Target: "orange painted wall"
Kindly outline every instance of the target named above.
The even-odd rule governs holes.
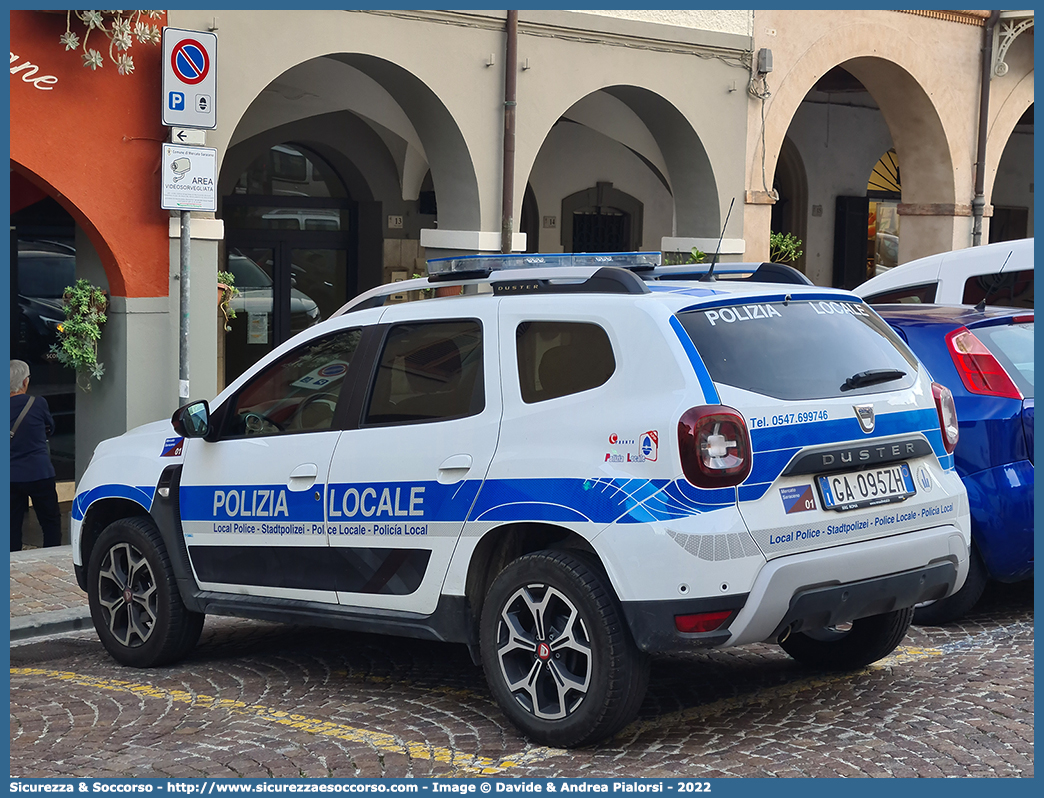
[[[105,65],[95,71],[83,68],[79,51],[66,51],[58,39],[66,30],[65,13],[14,10],[10,12],[10,49],[13,69],[27,61],[39,68],[10,75],[10,140],[12,169],[54,198],[69,211],[94,244],[104,264],[111,295],[131,297],[167,296],[169,283],[169,212],[160,209],[160,181],[161,145],[167,134],[161,122],[161,46],[135,43],[130,50],[136,69],[131,75],[119,76],[116,65],[108,59],[108,39],[95,31],[88,42],[106,56]],[[43,81],[38,89],[31,80],[52,75],[57,81]],[[74,20],[74,31],[83,37],[83,26]],[[162,27],[166,17],[154,21]]]

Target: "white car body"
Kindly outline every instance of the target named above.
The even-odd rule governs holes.
[[[498,538],[539,529],[598,558],[639,650],[654,652],[772,640],[801,625],[803,600],[832,613],[843,595],[873,604],[862,585],[888,585],[889,596],[926,598],[907,582],[939,577],[932,599],[959,588],[967,574],[970,538],[967,496],[944,444],[929,374],[910,354],[914,371],[901,386],[792,402],[714,381],[677,318],[711,308],[701,318],[713,325],[760,325],[768,336],[780,312],[877,316],[850,293],[801,285],[660,282],[639,293],[549,293],[515,296],[489,292],[499,283],[586,279],[592,269],[558,269],[456,281],[472,294],[408,303],[385,303],[392,294],[433,287],[425,280],[374,289],[335,316],[278,347],[214,398],[215,418],[252,378],[296,348],[340,330],[364,331],[355,359],[363,357],[367,332],[433,321],[463,320],[481,326],[484,400],[476,413],[430,423],[360,424],[304,434],[249,435],[219,440],[180,436],[168,421],[153,423],[101,444],[77,489],[71,530],[74,562],[83,587],[101,526],[121,513],[149,514],[162,532],[186,607],[196,612],[250,616],[465,642],[477,649],[469,608],[484,600],[474,586],[499,566],[488,558]],[[523,325],[563,321],[602,327],[612,346],[616,369],[603,385],[544,401],[523,401],[516,339]],[[753,471],[738,487],[696,488],[683,473],[677,420],[691,407],[721,405],[739,409],[751,437]],[[814,474],[901,455],[916,491],[901,502],[836,511],[825,508]],[[710,608],[730,610],[728,627],[697,634],[677,631],[673,616]],[[798,369],[829,353],[805,352],[794,360]],[[872,415],[869,431],[858,413]],[[803,494],[803,507],[786,503]]]
[[[876,276],[852,290],[870,304],[902,302],[917,302],[943,304],[976,304],[984,293],[974,282],[1000,273],[1002,280],[998,286],[996,300],[991,304],[1033,308],[1033,286],[1034,244],[1032,238],[1001,242],[936,254],[905,263]],[[1016,283],[1013,296],[1010,283]],[[968,292],[975,301],[967,301]],[[986,282],[987,294],[991,283]]]

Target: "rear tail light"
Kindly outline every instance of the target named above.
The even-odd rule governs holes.
[[[952,394],[949,389],[942,385],[932,382],[932,391],[936,406],[945,450],[948,454],[953,452],[957,444],[959,436],[958,420]]]
[[[969,329],[963,327],[949,333],[946,338],[951,357],[966,389],[976,394],[1019,399],[1023,399],[1022,395],[998,360],[989,350]]]
[[[732,614],[732,610],[726,610],[686,615],[675,615],[675,626],[678,631],[684,633],[703,633],[717,630]]]
[[[678,425],[679,446],[683,473],[688,481],[697,487],[706,488],[730,487],[740,484],[750,474],[752,457],[749,433],[743,417],[734,409],[719,405],[706,405],[688,409],[682,416]]]
[[[1034,314],[1023,315],[1015,316],[1012,320],[1012,324],[1021,324],[1028,323],[1032,324],[1034,321]]]

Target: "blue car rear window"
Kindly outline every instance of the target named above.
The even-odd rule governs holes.
[[[1034,324],[1031,322],[1000,326],[977,327],[973,331],[976,337],[986,346],[1002,365],[1025,397],[1030,398],[1034,397]]]

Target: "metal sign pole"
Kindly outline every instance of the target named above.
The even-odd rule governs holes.
[[[182,210],[180,214],[180,314],[179,363],[179,381],[178,408],[189,402],[189,338],[190,240],[190,211]]]

